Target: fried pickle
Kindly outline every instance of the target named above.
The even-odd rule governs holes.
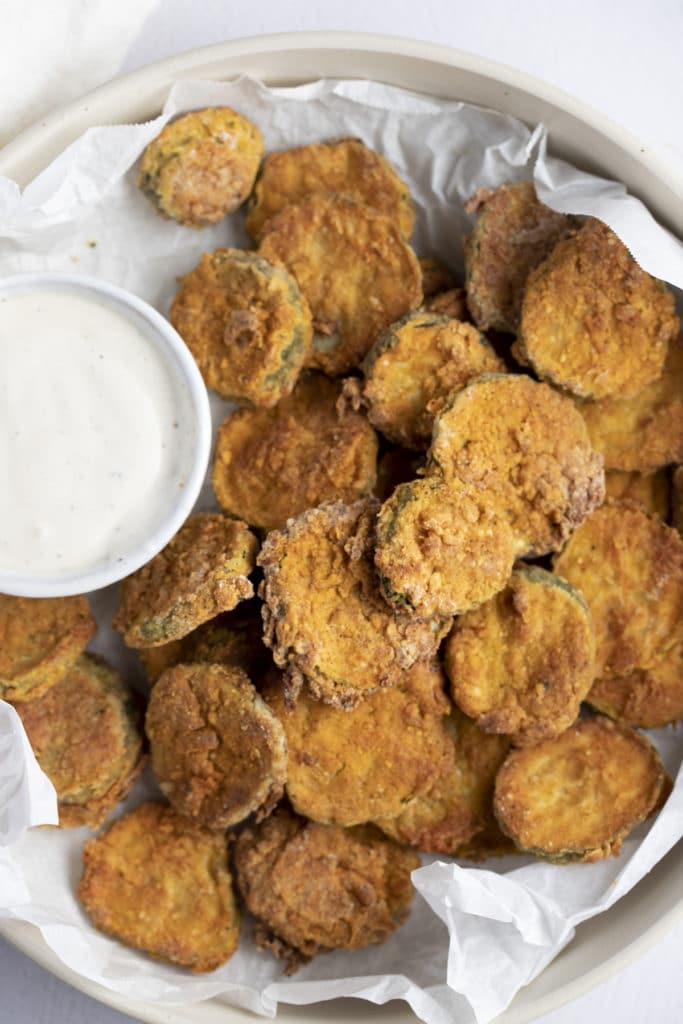
[[[453,699],[486,732],[507,734],[516,746],[532,745],[560,734],[574,722],[595,677],[595,636],[591,616],[583,597],[563,580],[537,567],[519,567],[512,575],[506,588],[481,607],[458,618],[445,646],[445,669],[451,681]]]
[[[648,669],[636,669],[625,675],[596,679],[586,699],[588,703],[598,711],[634,727],[659,728],[683,719],[683,641],[678,641]]]
[[[466,293],[464,289],[457,287],[436,294],[426,299],[422,307],[426,311],[445,316],[463,322],[469,322],[470,318],[467,303]]]
[[[642,473],[616,470],[608,470],[605,475],[606,500],[638,502],[649,512],[664,520],[668,518],[670,501],[669,497],[670,493],[669,479],[666,471],[660,470],[647,474]]]
[[[531,365],[539,376],[581,397],[599,400],[631,398],[657,379],[663,371],[669,345],[676,337],[680,325],[674,310],[674,299],[664,284],[641,270],[619,238],[604,224],[591,217],[577,233],[557,245],[550,256],[529,274],[523,299],[519,336],[513,352],[523,362]]]
[[[224,829],[239,822],[255,811],[266,815],[281,797],[286,775],[287,756],[285,736],[281,724],[263,701],[245,673],[240,669],[213,664],[200,663],[192,665],[180,664],[165,671],[152,689],[144,726],[150,741],[152,768],[162,791],[177,812],[203,826],[214,829]]]
[[[33,599],[0,594],[0,699],[25,701],[40,696],[63,677],[73,665],[98,627],[84,596]]]
[[[309,822],[284,809],[280,809],[260,825],[246,827],[238,837],[235,847],[236,880],[247,908],[261,923],[256,935],[258,943],[288,961],[288,974],[317,954],[335,949],[357,949],[386,941],[408,915],[414,894],[409,874],[419,866],[417,854],[393,842],[371,827],[361,826],[349,829]]]
[[[261,134],[252,123],[228,107],[215,107],[188,113],[169,123],[144,151],[141,161],[137,184],[162,215],[174,219],[185,226],[198,227],[217,222],[236,209],[246,200],[253,186],[264,149]]]
[[[494,810],[500,825],[521,850],[556,863],[575,861],[589,862],[618,854],[623,839],[638,824],[645,819],[657,803],[664,781],[664,771],[657,751],[647,738],[606,718],[599,717],[579,721],[560,736],[536,746],[512,751],[500,770],[495,784]]]
[[[413,663],[433,656],[448,624],[440,619],[420,620],[402,611],[394,612],[384,601],[377,585],[373,563],[374,526],[378,504],[373,498],[346,505],[340,502],[328,503],[290,520],[286,529],[268,534],[257,563],[265,570],[259,594],[264,600],[265,643],[272,649],[275,663],[286,670],[289,699],[294,699],[305,679],[312,697],[347,708],[356,705],[361,698],[382,687],[399,684]]]
[[[292,390],[312,342],[312,326],[310,312],[294,278],[285,270],[250,252],[221,248],[203,255],[198,265],[181,279],[170,313],[171,322],[191,350],[207,385],[226,398],[244,399],[269,409]]]
[[[422,302],[420,266],[414,253],[405,241],[395,221],[342,197],[313,195],[283,209],[264,226],[259,252],[263,257],[288,269],[296,279],[313,315],[314,340],[307,364],[332,376],[343,374],[359,364],[380,332]]]
[[[451,271],[442,263],[438,260],[430,257],[420,257],[418,261],[420,266],[423,297],[428,299],[455,288],[455,282]]]
[[[254,566],[258,542],[245,523],[216,514],[198,514],[190,517],[164,549],[149,562],[123,581],[120,604],[113,622],[114,628],[122,632],[126,645],[136,648],[159,646],[184,636],[222,611],[232,610],[241,600],[253,597],[253,586],[247,578]]]
[[[637,505],[614,503],[601,507],[575,532],[565,549],[554,561],[553,570],[581,591],[591,611],[596,633],[596,677],[628,674],[637,669],[648,669],[680,638],[683,619],[683,542],[677,532]]]
[[[105,833],[87,842],[83,851],[83,873],[78,890],[78,897],[96,928],[155,958],[200,972],[211,971],[227,961],[237,949],[239,930],[239,915],[228,864],[225,837],[192,824],[161,803],[145,803],[112,824]]]
[[[217,501],[226,512],[240,516],[253,526],[269,530],[284,527],[288,519],[313,506],[335,499],[351,502],[371,492],[375,486],[378,443],[376,434],[364,415],[347,407],[338,409],[341,386],[319,374],[306,374],[298,383],[291,396],[284,399],[273,410],[239,409],[226,418],[218,433],[212,479]]]
[[[575,231],[580,223],[577,218],[555,212],[538,200],[534,186],[531,182],[516,182],[494,189],[480,189],[465,205],[466,212],[478,214],[472,234],[466,237],[464,246],[467,302],[474,322],[483,330],[494,329],[513,334],[517,332],[525,283],[531,271],[549,256],[557,243]]]
[[[347,138],[306,145],[269,154],[264,161],[250,201],[246,222],[247,229],[257,243],[261,240],[266,222],[288,204],[297,202],[315,193],[333,194],[345,197],[393,219],[405,237],[409,238],[413,229],[415,213],[409,190],[388,160],[356,138]]]

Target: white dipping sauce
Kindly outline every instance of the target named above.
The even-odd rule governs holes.
[[[97,566],[119,562],[156,529],[178,494],[188,465],[188,441],[183,436],[188,420],[182,417],[187,404],[174,375],[143,326],[103,299],[70,289],[46,289],[0,295],[0,571],[32,575],[64,576]]]

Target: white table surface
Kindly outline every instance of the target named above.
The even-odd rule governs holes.
[[[664,152],[683,166],[683,72],[681,62],[683,34],[683,2],[679,0],[575,0],[560,6],[548,0],[468,0],[328,0],[254,0],[250,3],[219,0],[161,0],[141,28],[120,69],[122,73],[189,48],[261,33],[307,30],[348,30],[389,33],[424,39],[464,49],[515,66],[544,79],[587,102]],[[680,951],[683,946],[683,926],[678,927],[634,964],[578,1000],[543,1017],[542,1024],[601,1024],[615,1020],[622,1024],[679,1024],[683,1019],[683,986]],[[0,1023],[26,1024],[131,1024],[131,1020],[76,992],[0,941]],[[0,48],[29,46],[24,20],[11,18]],[[75,0],[74,9],[85,17],[89,0]],[[97,70],[85,69],[83,77],[97,85]]]

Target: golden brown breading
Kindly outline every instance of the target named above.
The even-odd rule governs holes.
[[[126,796],[144,765],[140,707],[137,700],[116,671],[100,658],[88,654],[80,656],[64,677],[39,698],[15,704],[39,764],[54,785],[59,803],[59,824],[63,827],[77,827],[85,824],[94,829],[99,827],[117,803]]]
[[[400,484],[408,482],[416,478],[424,466],[424,458],[422,454],[399,447],[392,447],[385,451],[377,461],[377,479],[373,494],[382,502],[386,501]]]
[[[198,265],[181,279],[170,313],[171,322],[190,349],[208,386],[226,398],[244,399],[269,409],[292,391],[312,342],[312,322],[309,308],[294,279],[287,271],[250,252],[221,248],[203,255]]]
[[[252,188],[263,152],[263,142],[260,132],[251,122],[228,107],[215,107],[188,113],[169,123],[147,147],[142,156],[137,184],[163,216],[172,218],[187,226],[198,227],[217,222],[240,206],[247,198]]]
[[[663,373],[633,398],[618,397],[592,402],[578,402],[577,406],[587,425],[592,444],[603,455],[606,468],[649,473],[669,463],[683,460],[683,339],[671,342]]]
[[[408,315],[381,334],[368,353],[362,365],[364,375],[363,396],[371,423],[393,442],[418,450],[424,450],[429,447],[434,419],[442,410],[451,394],[483,373],[505,372],[505,364],[496,355],[482,334],[474,326],[431,313],[417,312]]]
[[[586,699],[595,709],[635,727],[658,728],[683,719],[683,642],[678,641],[648,669],[636,669],[626,675],[597,679]]]
[[[646,818],[659,799],[665,775],[658,753],[648,739],[606,718],[599,717],[580,721],[560,736],[536,746],[510,752],[499,773],[495,785],[494,811],[502,828],[522,850],[556,863],[575,861],[589,862],[618,854],[623,839],[638,824]]]
[[[149,562],[123,581],[120,604],[113,622],[114,628],[122,632],[126,645],[136,648],[159,646],[184,636],[222,611],[231,610],[242,600],[252,597],[254,591],[248,576],[254,566],[258,542],[245,523],[216,514],[198,514],[190,517],[164,549]]]
[[[265,223],[285,206],[316,193],[341,195],[394,219],[407,239],[412,234],[415,212],[409,190],[388,160],[357,139],[345,138],[302,146],[269,154],[264,161],[250,201],[246,222],[247,230],[257,242],[261,239]]]
[[[466,291],[462,288],[454,288],[439,293],[426,299],[422,307],[425,311],[446,316],[462,322],[469,322],[470,318],[467,302]]]
[[[314,342],[307,364],[332,376],[343,374],[359,364],[380,332],[422,302],[420,268],[416,256],[404,239],[396,222],[385,216],[341,197],[313,195],[283,209],[264,226],[259,254],[272,262],[286,267],[296,279],[313,315]]]
[[[491,857],[499,857],[515,855],[521,853],[511,839],[503,833],[495,820],[491,810],[491,818],[482,831],[477,833],[472,839],[458,847],[453,856],[457,858],[479,863]]]
[[[683,542],[677,532],[637,505],[614,503],[599,508],[574,534],[565,549],[554,561],[554,571],[582,592],[592,613],[597,639],[596,677],[627,674],[637,669],[649,669],[680,638],[683,621]]]
[[[349,826],[366,823],[375,818],[397,816],[405,802],[428,792],[436,781],[451,768],[451,743],[444,724],[450,705],[444,691],[445,680],[437,662],[420,662],[404,673],[399,683],[368,695],[352,710],[343,710],[300,693],[294,708],[288,706],[282,676],[273,672],[262,694],[282,724],[286,735],[288,755],[286,791],[294,810],[308,818],[322,823]]]
[[[518,328],[523,292],[529,273],[550,255],[556,244],[577,229],[579,222],[577,218],[555,212],[539,201],[533,183],[524,181],[503,185],[496,189],[481,189],[465,203],[465,212],[478,214],[472,233],[464,241],[467,302],[474,321],[482,330],[491,328],[514,334]]]
[[[218,434],[212,480],[218,502],[225,511],[241,517],[254,526],[266,529],[283,528],[288,519],[313,506],[335,499],[352,502],[373,490],[376,478],[377,436],[364,415],[349,408],[339,409],[340,385],[318,374],[306,374],[298,383],[291,396],[284,399],[272,410],[242,409],[233,412],[223,423]]]
[[[40,696],[63,677],[77,659],[98,627],[84,596],[33,599],[0,594],[0,699],[25,701]]]
[[[659,377],[663,369],[669,345],[675,338],[680,326],[674,311],[674,298],[663,283],[651,277],[637,265],[624,245],[605,224],[590,218],[577,233],[557,245],[550,256],[529,275],[523,300],[519,335],[515,355],[522,361],[532,366],[538,375],[582,397],[596,399],[632,397]]]
[[[380,595],[372,560],[377,502],[371,498],[348,505],[338,502],[326,504],[290,520],[286,529],[269,533],[257,562],[265,571],[259,595],[264,599],[265,642],[272,650],[276,665],[287,670],[289,695],[296,695],[305,679],[312,696],[332,704],[350,708],[369,693],[384,686],[399,684],[406,671],[416,662],[432,657],[448,624],[440,619],[420,620],[403,612],[393,612]]]
[[[224,829],[239,822],[256,810],[265,815],[281,797],[286,776],[287,754],[284,730],[242,670],[214,664],[200,663],[192,665],[180,664],[165,671],[153,687],[144,723],[150,744],[153,771],[162,791],[178,813],[208,828]]]
[[[664,520],[669,517],[670,495],[670,488],[668,475],[665,470],[659,470],[649,474],[616,470],[608,470],[605,474],[606,501],[620,501],[639,502],[646,510]]]
[[[417,854],[391,841],[371,827],[364,826],[348,829],[308,822],[281,808],[259,826],[249,826],[241,832],[234,847],[237,883],[248,909],[262,924],[259,934],[262,944],[290,962],[289,973],[316,954],[335,949],[356,949],[386,941],[408,915],[414,894],[409,874],[419,866]]]
[[[422,283],[423,298],[428,299],[455,288],[455,281],[452,273],[443,263],[436,259],[429,257],[420,257],[418,262],[420,266]]]
[[[227,845],[223,835],[203,829],[180,817],[170,808],[160,803],[145,803],[112,824],[106,832],[86,843],[83,852],[84,870],[77,895],[96,928],[158,959],[180,965],[196,972],[211,971],[227,961],[238,947],[239,915],[227,860]]]
[[[445,669],[451,681],[453,699],[486,732],[507,734],[516,746],[532,745],[560,734],[574,722],[595,677],[595,634],[590,613],[583,597],[563,580],[537,567],[519,567],[512,575],[507,587],[483,606],[458,618],[445,646]]]

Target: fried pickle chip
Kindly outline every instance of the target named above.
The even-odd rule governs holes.
[[[380,332],[422,302],[420,267],[416,256],[404,239],[396,221],[342,197],[313,195],[283,209],[264,226],[259,254],[270,261],[286,267],[296,279],[313,315],[314,340],[307,364],[332,376],[343,374],[359,364]]]
[[[593,446],[603,455],[606,468],[649,473],[669,463],[683,460],[683,340],[679,339],[671,343],[663,373],[634,397],[628,398],[617,397],[593,402],[580,402],[577,406],[585,420]]]
[[[446,316],[462,322],[469,322],[470,318],[467,302],[466,291],[462,288],[457,287],[436,294],[427,298],[422,307],[425,311]]]
[[[374,822],[387,834],[398,841],[416,847],[425,852],[453,855],[466,843],[489,827],[492,819],[492,797],[496,775],[507,754],[510,744],[507,737],[487,735],[457,709],[453,707],[447,723],[450,740],[450,763],[448,772],[437,779],[426,793],[416,795],[406,801],[400,814],[393,820],[386,818],[378,819]]]
[[[336,949],[356,949],[386,941],[408,915],[414,894],[409,874],[419,866],[417,854],[393,842],[371,827],[361,826],[349,829],[309,822],[281,808],[263,823],[245,828],[238,837],[235,847],[236,880],[247,908],[261,923],[258,935],[261,944],[289,962],[289,974],[316,954]]]
[[[287,205],[301,200],[315,193],[325,193],[343,196],[391,218],[407,239],[413,231],[415,212],[409,190],[388,160],[355,138],[346,138],[307,145],[269,154],[264,161],[250,201],[246,224],[248,231],[257,243],[262,238],[265,223]]]
[[[239,930],[239,913],[232,886],[225,837],[192,824],[161,803],[145,803],[113,823],[105,833],[87,842],[83,851],[84,869],[77,895],[95,927],[129,946],[147,953],[157,959],[180,965],[196,972],[211,971],[227,961],[237,949]]]
[[[596,677],[628,674],[637,669],[649,669],[680,638],[683,621],[683,542],[677,532],[637,505],[614,503],[601,507],[575,532],[565,549],[554,561],[554,571],[581,591],[591,611],[596,633]]]
[[[432,313],[418,312],[409,314],[380,335],[365,358],[362,367],[365,378],[363,394],[371,423],[393,442],[418,450],[426,450],[429,446],[434,419],[444,407],[450,394],[481,374],[505,371],[505,365],[496,355],[482,334],[473,326]]]
[[[420,266],[422,282],[422,290],[424,298],[428,299],[455,288],[455,281],[450,270],[438,260],[430,257],[420,257],[418,261]]]
[[[273,672],[263,692],[264,698],[282,724],[286,735],[288,755],[286,792],[295,811],[314,821],[344,826],[363,824],[379,817],[398,815],[404,803],[426,792],[451,766],[451,743],[444,724],[449,707],[443,674],[436,662],[420,662],[407,671],[398,684],[372,693],[351,710],[334,707],[301,693],[293,709],[288,706],[281,675]]]
[[[199,264],[182,278],[171,308],[171,322],[190,349],[208,386],[226,398],[246,399],[257,405],[269,408],[291,392],[312,342],[312,326],[310,312],[294,278],[285,270],[252,253],[233,249],[221,248],[202,256]]]
[[[257,128],[245,118],[228,107],[215,107],[188,113],[169,123],[147,147],[142,156],[137,184],[162,215],[174,219],[183,225],[199,227],[219,221],[242,204],[251,191],[263,153],[263,140]]]
[[[291,396],[282,400],[273,410],[238,409],[225,420],[218,433],[212,479],[217,501],[226,512],[239,516],[254,526],[269,530],[284,527],[288,519],[313,506],[335,499],[351,502],[371,492],[375,486],[378,443],[375,432],[363,414],[347,408],[338,410],[337,405],[341,392],[340,385],[318,374],[307,374],[298,383]]]
[[[641,270],[619,238],[604,224],[591,217],[577,233],[557,245],[550,256],[529,274],[523,300],[519,335],[515,353],[521,361],[530,364],[539,376],[587,399],[630,398],[657,379],[663,371],[669,345],[676,337],[680,325],[674,310],[674,299],[664,284]]]
[[[256,810],[265,815],[281,797],[285,780],[287,760],[286,743],[282,726],[261,698],[247,676],[241,669],[199,662],[193,665],[180,664],[165,671],[154,686],[148,706],[145,725],[150,744],[153,771],[162,791],[177,812],[203,826],[214,829],[224,829],[239,822]]]
[[[570,399],[525,375],[509,374],[483,377],[453,395],[436,420],[428,459],[448,479],[458,479],[469,485],[499,492],[496,499],[499,515],[508,517],[517,542],[517,554],[539,555],[558,550],[574,530],[604,499],[604,480],[601,456],[591,448],[585,424]]]
[[[241,600],[253,597],[253,586],[247,578],[254,566],[258,542],[245,523],[215,514],[198,514],[190,517],[164,549],[149,562],[123,581],[119,608],[113,622],[113,627],[123,633],[125,643],[130,647],[139,648],[158,646],[181,638],[222,611],[232,610]]]
[[[664,520],[668,519],[670,502],[670,489],[668,475],[663,469],[647,474],[642,473],[616,470],[610,470],[605,473],[606,500],[619,501],[639,502],[646,510]]]
[[[40,697],[16,704],[16,709],[20,716],[39,765],[54,785],[59,803],[59,824],[63,827],[77,827],[85,824],[94,829],[99,827],[117,803],[125,797],[144,766],[140,708],[137,701],[118,673],[102,659],[86,653],[78,658],[67,674]]]
[[[659,728],[683,719],[683,642],[678,641],[648,669],[636,669],[626,675],[596,679],[586,699],[596,710],[634,727]]]
[[[482,831],[478,833],[470,840],[458,847],[453,856],[457,858],[479,863],[491,857],[499,857],[515,855],[521,853],[514,842],[502,832],[491,812],[491,818]]]
[[[439,618],[421,620],[402,611],[393,611],[384,601],[377,585],[373,563],[374,526],[378,504],[374,499],[365,499],[348,506],[340,502],[329,503],[304,513],[289,522],[286,529],[268,534],[257,563],[265,570],[260,592],[264,602],[265,643],[272,649],[275,663],[286,670],[290,699],[296,695],[305,679],[312,697],[347,708],[355,706],[362,697],[382,687],[399,684],[413,663],[433,656],[448,624]]]
[[[537,567],[519,567],[512,575],[506,588],[481,607],[458,618],[446,643],[445,664],[455,703],[486,732],[507,734],[516,746],[528,746],[559,735],[574,722],[595,677],[595,635],[590,613],[582,596],[563,580]]]
[[[534,186],[531,182],[516,182],[494,189],[480,189],[465,205],[466,212],[477,214],[476,224],[464,245],[467,301],[474,322],[483,330],[492,329],[515,334],[518,328],[524,287],[530,272],[548,257],[558,242],[576,230],[580,222],[577,218],[555,212],[538,200]]]
[[[398,447],[392,447],[385,451],[380,457],[377,464],[377,479],[373,494],[382,502],[386,501],[400,484],[409,482],[419,475],[424,465],[424,458],[421,453]]]
[[[599,717],[579,721],[560,736],[536,746],[512,751],[499,771],[495,787],[494,810],[500,825],[521,850],[556,863],[575,861],[589,862],[618,854],[623,839],[638,824],[646,818],[658,801],[664,780],[664,773],[658,753],[647,738],[606,718]]]
[[[70,669],[96,631],[96,623],[84,596],[33,599],[0,594],[0,699],[25,701],[42,695]]]

